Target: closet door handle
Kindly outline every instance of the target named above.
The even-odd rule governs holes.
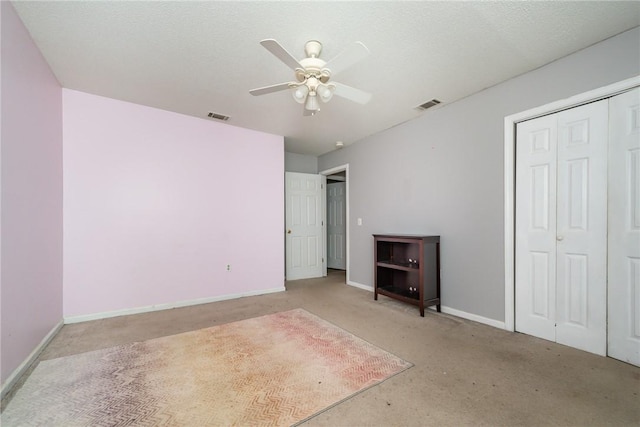
[[[558,241],[562,241],[564,238],[563,236],[559,235],[556,237],[557,242]]]

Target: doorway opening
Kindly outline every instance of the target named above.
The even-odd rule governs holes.
[[[336,273],[345,272],[345,283],[349,283],[349,164],[339,166],[322,171],[319,174],[326,177],[327,183],[323,196],[325,200],[325,224],[323,236],[324,248],[325,268],[331,272]],[[325,276],[329,273],[325,269]]]

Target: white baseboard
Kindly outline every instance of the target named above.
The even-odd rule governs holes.
[[[40,354],[48,344],[56,335],[64,325],[64,321],[62,319],[58,324],[54,326],[23,362],[13,371],[2,386],[0,392],[0,398],[3,398],[11,389],[14,385],[36,360]]]
[[[359,282],[350,281],[350,280],[346,282],[349,285],[358,288],[372,292],[374,291],[374,288],[371,286],[366,285],[358,283]]]
[[[477,322],[498,328],[505,329],[505,322],[499,321],[481,316],[455,309],[442,305],[441,306],[441,312]],[[372,292],[374,292],[374,287],[365,285],[352,281],[347,281],[347,284],[351,286]],[[437,307],[433,306],[428,308],[435,311]]]
[[[441,306],[441,312],[469,320],[484,324],[501,329],[505,329],[505,322],[492,319],[459,310],[442,305]],[[428,308],[435,311],[437,307],[433,306]]]
[[[283,287],[254,291],[236,294],[229,294],[220,296],[190,300],[140,307],[83,315],[68,316],[64,318],[64,324],[70,324],[115,317],[170,309],[190,306],[204,304],[250,296],[262,295],[271,293],[282,292],[286,290],[284,286]]]

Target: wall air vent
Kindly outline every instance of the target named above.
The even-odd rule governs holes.
[[[208,115],[209,118],[217,119],[218,120],[226,121],[231,117],[220,114],[212,112],[209,112]]]
[[[425,110],[435,106],[441,103],[442,102],[436,99],[433,99],[429,101],[416,107],[416,109],[421,110]]]

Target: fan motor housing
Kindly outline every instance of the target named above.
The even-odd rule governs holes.
[[[296,79],[301,82],[308,78],[312,76],[318,78],[322,83],[326,83],[330,79],[331,73],[329,69],[325,68],[326,62],[318,58],[305,58],[299,61],[304,68],[305,69],[296,69]]]
[[[315,72],[319,73],[326,66],[326,62],[321,59],[311,57],[313,58],[304,58],[299,61],[306,71],[311,72]]]

